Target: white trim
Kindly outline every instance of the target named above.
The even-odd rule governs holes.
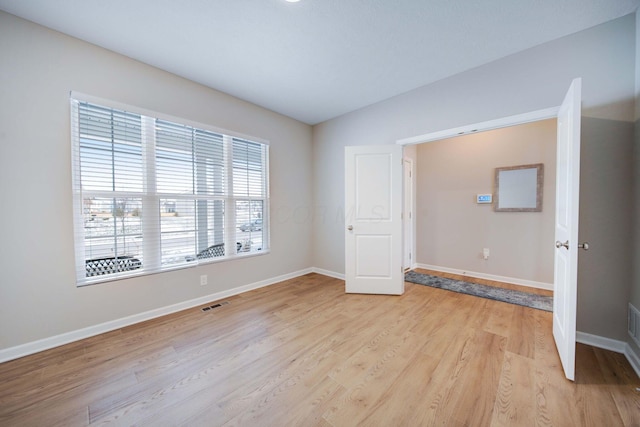
[[[628,334],[638,347],[640,347],[640,311],[634,305],[629,302],[628,305],[628,328],[627,330]]]
[[[149,320],[225,298],[301,276],[313,272],[312,268],[305,269],[241,286],[183,302],[133,315],[50,337],[0,350],[0,363],[15,359],[83,339]]]
[[[559,111],[559,106],[557,106],[525,113],[492,120],[429,133],[401,139],[397,140],[395,144],[404,145],[412,145],[460,136],[464,134],[481,132],[496,129],[548,119],[556,118]]]
[[[640,377],[640,356],[637,355],[629,344],[627,344],[625,348],[624,354],[638,376]]]
[[[608,338],[587,333],[578,331],[576,333],[576,342],[611,351],[618,353],[625,353],[626,342],[621,341]]]
[[[248,140],[262,144],[269,145],[269,141],[265,139],[221,128],[208,124],[191,120],[181,117],[175,116],[144,108],[100,97],[89,95],[75,91],[70,91],[70,98],[99,105],[106,107],[122,110],[133,113],[151,117],[167,121],[178,122],[181,124],[199,128],[213,132],[224,134],[237,138]]]
[[[409,250],[411,258],[410,257],[409,265],[404,265],[406,258],[406,253],[404,253],[406,246],[403,240],[403,267],[405,269],[409,268],[413,264],[416,257],[415,255],[417,251],[416,246],[415,232],[416,228],[416,217],[415,213],[416,209],[416,177],[413,158],[405,157],[403,152],[403,233],[403,239],[407,239],[405,222],[406,223],[410,224],[410,232],[411,246]],[[407,202],[404,196],[406,196],[406,184],[404,170],[405,162],[409,163],[410,173],[409,185],[410,185],[410,205],[409,214],[405,210]]]
[[[343,273],[339,273],[319,268],[316,267],[312,267],[312,272],[334,278],[342,280],[345,280],[345,274]]]
[[[529,287],[553,291],[553,284],[510,277],[494,275],[451,268],[431,265],[427,264],[417,263],[415,267],[447,273],[462,275],[482,279],[498,281]]]

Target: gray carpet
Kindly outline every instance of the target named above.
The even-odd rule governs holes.
[[[539,295],[520,291],[504,289],[495,287],[439,277],[411,271],[405,274],[405,281],[418,284],[481,297],[523,306],[551,312],[553,309],[553,297]]]

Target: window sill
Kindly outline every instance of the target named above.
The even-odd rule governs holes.
[[[270,254],[270,249],[258,251],[236,254],[229,256],[216,257],[204,259],[192,262],[186,262],[181,264],[165,267],[161,269],[150,271],[142,271],[115,273],[107,275],[95,276],[82,281],[76,283],[77,288],[110,282],[130,279],[180,270],[221,263],[231,261],[261,256]]]

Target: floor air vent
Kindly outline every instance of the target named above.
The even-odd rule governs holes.
[[[640,345],[640,311],[635,307],[631,304],[629,304],[628,321],[628,333],[639,347]]]
[[[224,301],[226,302],[217,303],[210,306],[204,307],[201,310],[204,312],[219,308],[220,307],[229,304],[229,302],[228,301]]]

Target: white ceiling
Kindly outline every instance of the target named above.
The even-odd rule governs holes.
[[[303,0],[296,4],[280,0],[0,0],[0,9],[291,117],[309,124],[315,124],[514,53],[631,13],[640,5],[640,0]]]

